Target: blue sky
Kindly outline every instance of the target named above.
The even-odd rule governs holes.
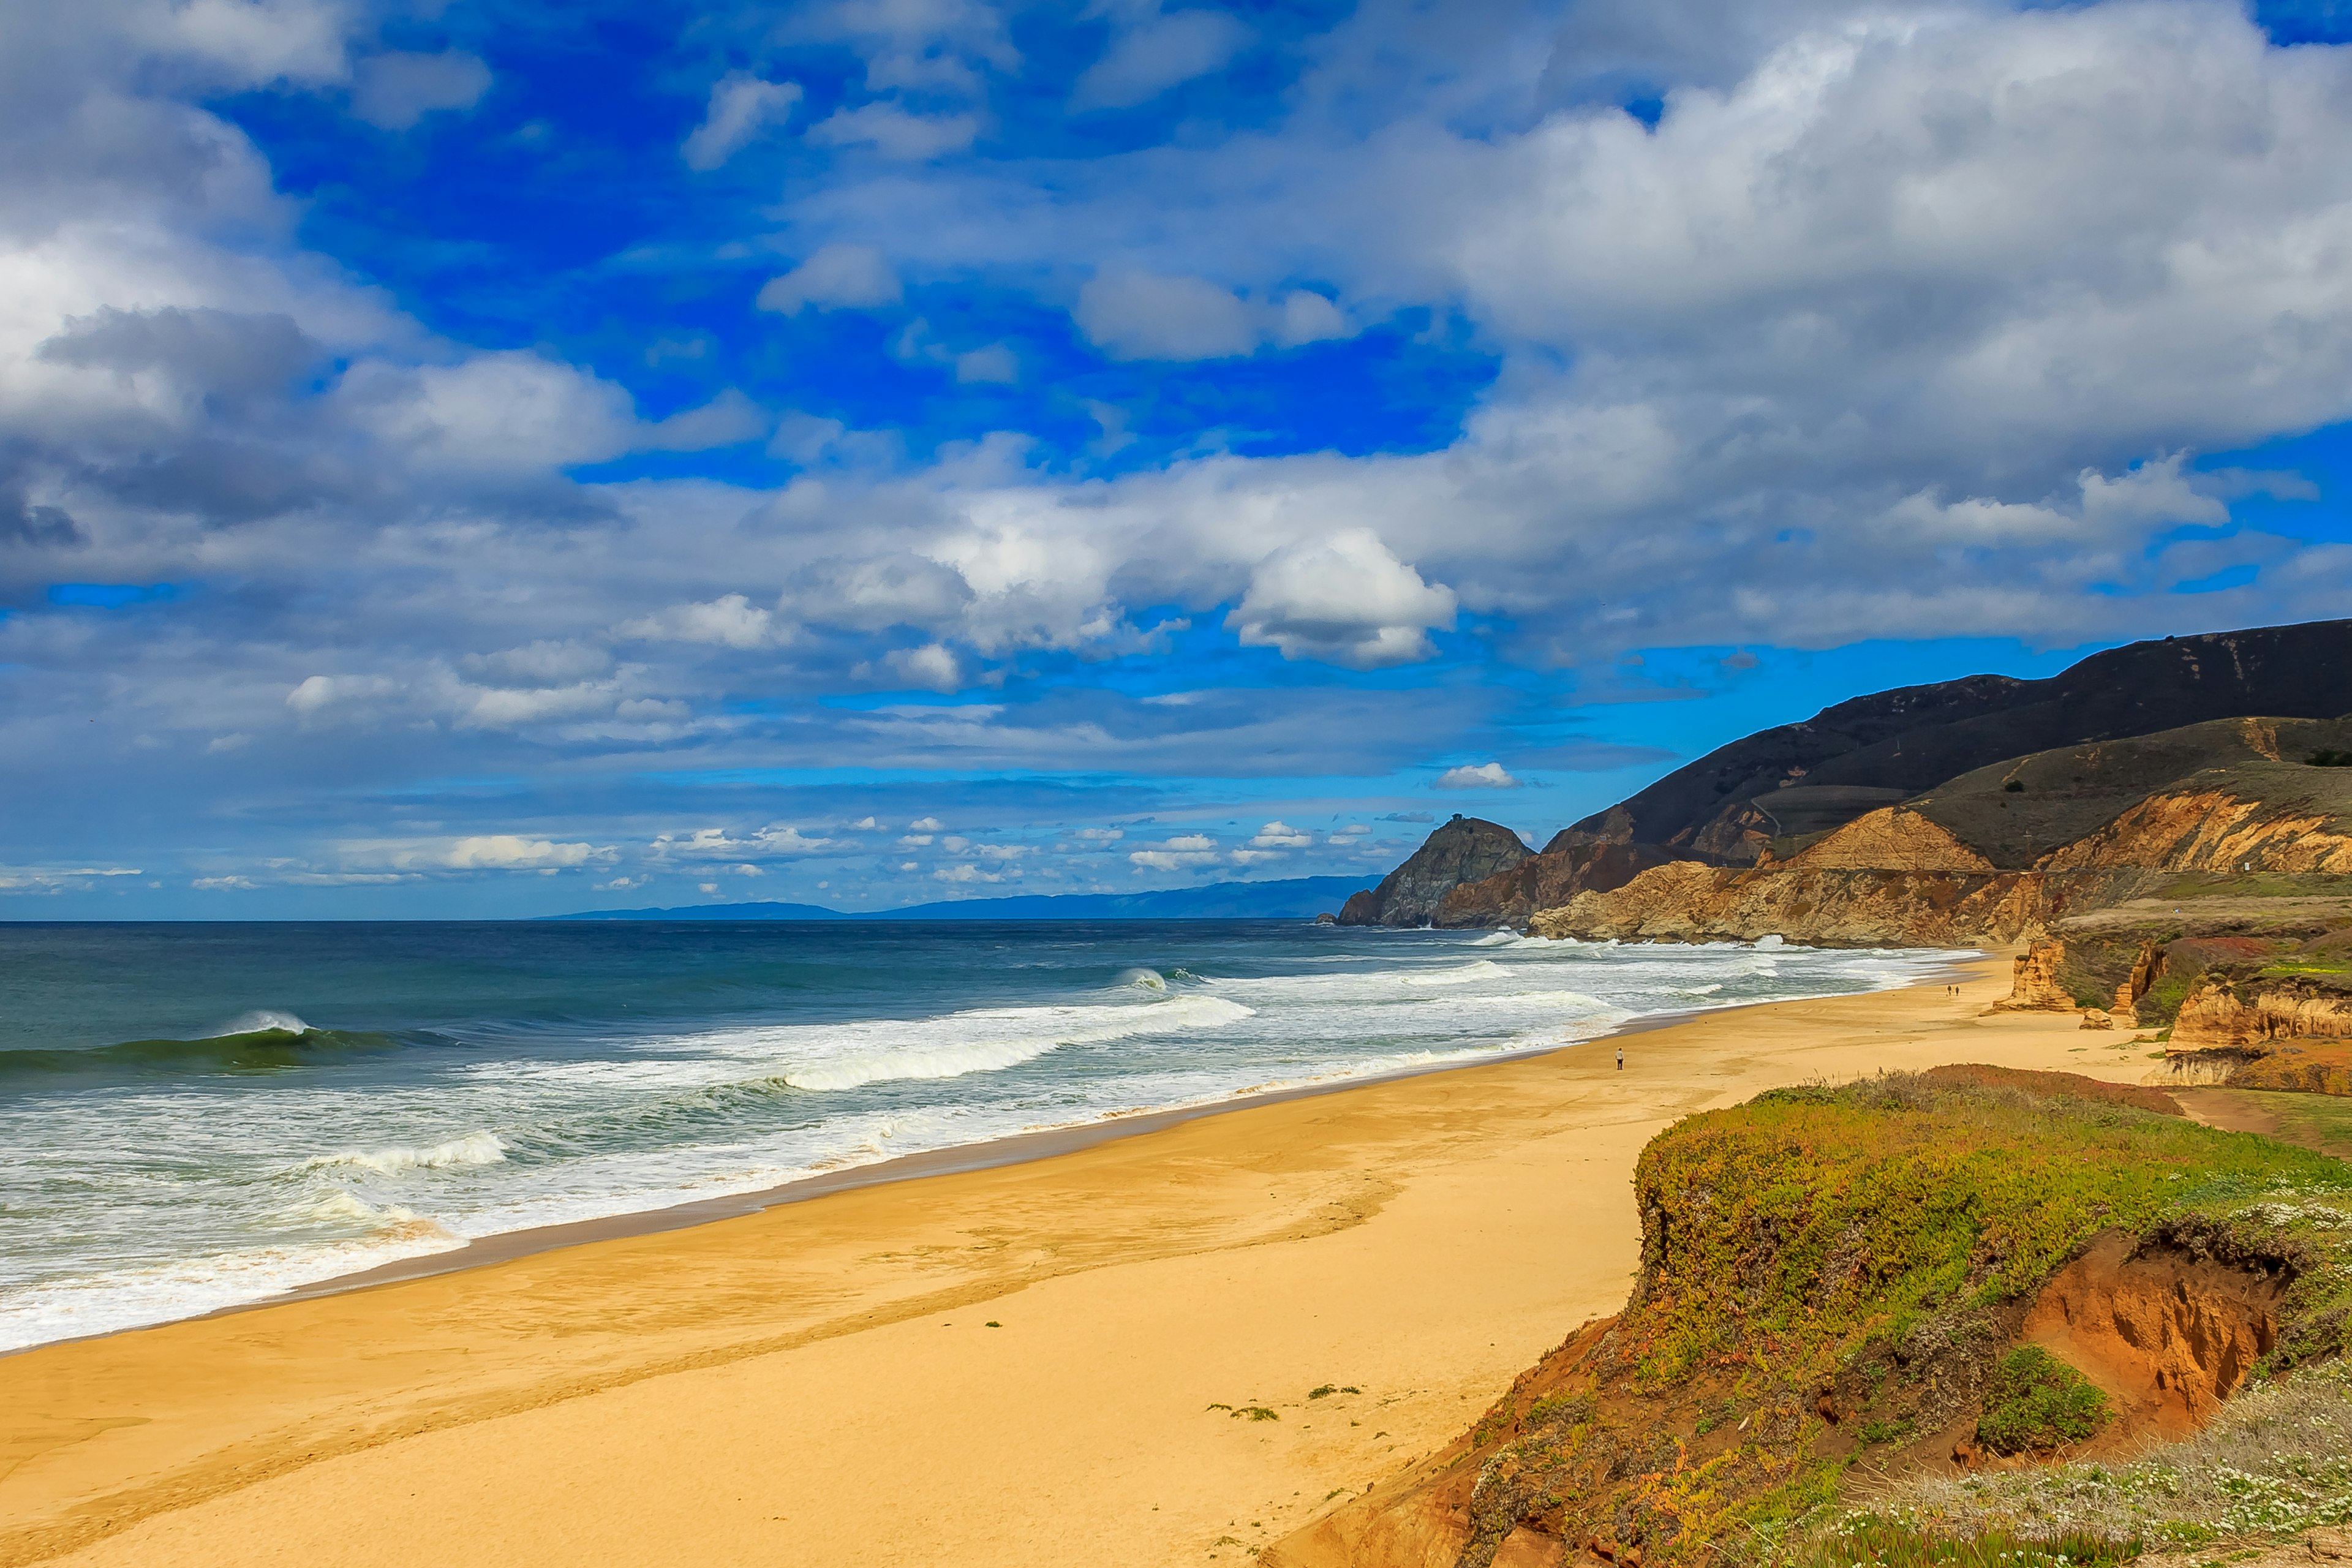
[[[1454,810],[1545,836],[1717,743],[1864,690],[1989,669],[2032,677],[2131,637],[2345,615],[2352,374],[2352,17],[2341,5],[1750,3],[1217,5],[874,0],[730,7],[297,0],[95,0],[0,19],[0,919],[452,916],[771,898],[870,909],[947,898],[1384,870]]]

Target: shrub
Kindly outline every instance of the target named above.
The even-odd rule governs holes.
[[[2108,1413],[2105,1396],[2077,1370],[2038,1346],[2021,1346],[2005,1357],[1995,1371],[1993,1384],[1977,1428],[1978,1440],[1995,1452],[2005,1455],[2047,1450],[2085,1440],[2105,1422]]]

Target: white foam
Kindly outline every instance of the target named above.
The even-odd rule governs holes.
[[[1103,1043],[1145,1035],[1218,1027],[1253,1016],[1255,1010],[1223,998],[1199,994],[1179,994],[1145,1005],[1041,1007],[975,1010],[899,1027],[915,1037],[912,1043],[849,1049],[826,1059],[792,1065],[779,1075],[787,1085],[806,1090],[841,1090],[883,1081],[948,1079],[1017,1066],[1067,1046]],[[860,1026],[856,1035],[868,1040],[887,1026]]]
[[[1512,973],[1509,969],[1490,960],[1482,959],[1457,967],[1422,973],[1408,973],[1401,976],[1403,984],[1419,986],[1445,986],[1472,984],[1506,978]]]
[[[1505,929],[1499,929],[1490,933],[1478,938],[1467,944],[1475,947],[1486,947],[1517,945],[1523,939],[1515,931]]]
[[[1155,993],[1164,993],[1168,987],[1166,978],[1156,971],[1146,967],[1126,969],[1117,978],[1117,984]]]
[[[310,1033],[310,1026],[293,1014],[278,1010],[257,1009],[242,1014],[214,1032],[216,1037],[273,1031],[300,1035]]]
[[[368,1151],[348,1151],[315,1156],[302,1163],[300,1169],[317,1169],[347,1166],[389,1174],[415,1170],[435,1170],[486,1165],[503,1162],[510,1145],[486,1130],[425,1147],[396,1147]]]
[[[337,1278],[406,1258],[457,1249],[465,1241],[426,1220],[388,1226],[367,1238],[250,1249],[98,1272],[29,1285],[0,1295],[0,1352],[184,1318],[258,1300],[300,1286]]]

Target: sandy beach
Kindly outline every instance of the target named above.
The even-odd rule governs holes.
[[[1730,1010],[1633,1035],[1617,1041],[1234,1110],[1026,1163],[852,1189],[752,1214],[0,1358],[0,1564],[392,1564],[480,1559],[522,1564],[1186,1564],[1235,1560],[1451,1437],[1519,1371],[1581,1322],[1621,1305],[1639,1251],[1629,1181],[1639,1149],[1672,1120],[1781,1084],[1960,1060],[2074,1070],[2137,1081],[2145,1052],[2059,1016],[1986,1016],[2011,968],[2004,957],[1975,963],[1963,984]]]

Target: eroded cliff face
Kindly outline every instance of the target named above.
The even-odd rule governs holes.
[[[2326,811],[2242,798],[2227,793],[2197,791],[2158,795],[2133,805],[2105,826],[2050,854],[2040,864],[2045,869],[2144,867],[2182,871],[2352,872],[2352,842],[2340,821]]]
[[[2352,1039],[2352,994],[2291,978],[2263,978],[2248,981],[2233,981],[2208,974],[2182,1003],[2174,1025],[2172,1045],[2178,1049],[2245,1048],[2292,1039]]]
[[[2044,926],[2072,902],[2114,896],[2106,877],[2054,879],[2034,872],[1976,873],[1831,868],[1732,868],[1678,862],[1645,871],[1616,891],[1580,893],[1564,907],[1537,911],[1528,923],[1538,936],[1595,940],[1751,941],[1769,934],[1825,946],[1958,946],[2005,945]]]
[[[1432,921],[1446,896],[1463,884],[1477,882],[1514,868],[1535,856],[1510,829],[1483,819],[1457,816],[1433,831],[1416,852],[1372,889],[1351,896],[1340,912],[1338,922],[1344,925],[1421,926]]]

